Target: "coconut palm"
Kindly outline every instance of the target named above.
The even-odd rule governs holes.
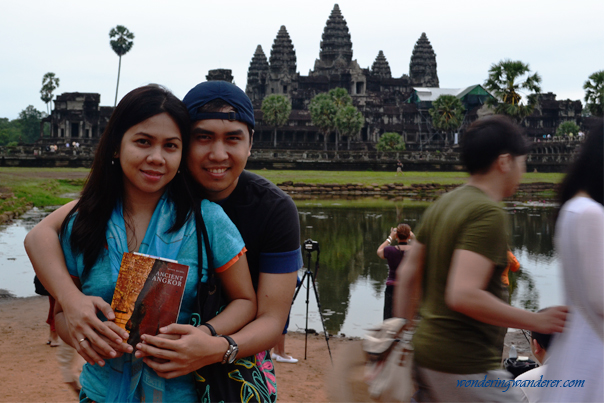
[[[270,95],[265,97],[262,103],[261,109],[263,113],[263,120],[265,123],[274,127],[273,138],[274,147],[277,147],[277,128],[286,124],[291,113],[291,104],[285,96],[281,95]]]
[[[509,116],[520,122],[527,116],[533,112],[536,101],[536,94],[541,92],[541,78],[538,73],[530,74],[530,70],[529,65],[519,61],[514,61],[507,59],[492,65],[489,70],[489,76],[484,85],[486,89],[492,93],[495,97],[487,100],[487,103],[495,108],[496,113],[504,114]],[[523,103],[523,97],[526,97],[526,103]]]
[[[432,103],[432,107],[429,111],[432,118],[432,123],[435,128],[445,133],[445,139],[447,139],[448,134],[459,129],[463,121],[465,109],[460,99],[452,95],[442,95]]]
[[[588,80],[584,84],[583,88],[585,91],[585,98],[586,106],[590,113],[594,116],[602,117],[604,114],[604,70],[600,70],[590,75]]]
[[[115,99],[114,106],[118,105],[117,104],[117,100],[121,67],[121,57],[131,50],[133,44],[134,34],[125,27],[121,25],[117,25],[116,27],[111,29],[109,35],[111,40],[110,44],[113,50],[119,57],[118,74]]]
[[[54,90],[58,88],[60,80],[56,77],[55,73],[49,72],[43,76],[42,87],[40,91],[41,95],[41,99],[46,103],[47,109],[47,113],[50,115],[49,104],[52,100]]]
[[[336,107],[336,116],[339,111],[348,106],[352,105],[352,99],[345,88],[338,87],[331,90],[327,93]],[[336,120],[333,121],[336,122],[335,128],[336,132],[335,147],[336,151],[338,150],[338,146],[340,141],[341,131],[338,125]]]

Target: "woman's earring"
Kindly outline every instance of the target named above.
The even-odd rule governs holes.
[[[114,159],[113,161],[112,159],[111,164],[114,165],[115,163]]]
[[[177,173],[180,174],[180,170],[178,170]]]

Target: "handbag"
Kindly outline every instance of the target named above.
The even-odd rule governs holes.
[[[368,391],[373,400],[384,402],[409,402],[417,388],[412,376],[413,354],[413,347],[411,343],[414,331],[407,326],[404,318],[389,318],[378,327],[369,331],[362,342],[363,348],[366,355],[365,376],[365,381],[369,386]]]
[[[35,293],[42,296],[50,296],[50,294],[45,288],[37,276],[35,276],[34,279]]]
[[[197,369],[194,373],[196,391],[201,402],[243,402],[247,403],[258,402],[275,403],[277,398],[276,379],[273,364],[268,351],[264,351],[253,356],[238,358],[231,364],[216,363]],[[208,280],[203,284],[200,280],[197,285],[196,313],[192,314],[191,325],[198,326],[217,316],[227,305],[227,301],[222,289],[220,279],[216,274],[213,265],[213,257],[205,224],[200,209],[195,209],[195,215],[199,256],[198,266],[199,278],[202,278],[203,256],[202,252],[205,248],[208,270]]]

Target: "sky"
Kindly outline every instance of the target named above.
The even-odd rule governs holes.
[[[109,45],[109,31],[117,25],[124,25],[135,34],[133,49],[123,57],[118,99],[134,88],[150,83],[163,84],[181,98],[195,85],[202,82],[210,69],[223,68],[232,69],[235,83],[244,89],[247,81],[247,71],[256,47],[260,44],[268,58],[280,25],[285,25],[293,42],[299,74],[307,76],[319,56],[321,36],[335,2],[311,0],[293,2],[285,0],[226,1],[184,0],[165,1],[113,0],[94,1],[0,0],[0,117],[15,119],[29,104],[42,111],[47,109],[39,94],[44,73],[53,72],[60,78],[60,87],[54,92],[88,92],[101,93],[101,106],[113,106],[117,80],[118,58]],[[556,93],[558,99],[584,100],[583,84],[593,72],[604,69],[604,0],[510,0],[506,1],[472,0],[339,0],[339,5],[351,34],[353,57],[363,69],[371,67],[379,51],[383,50],[395,78],[409,73],[409,61],[416,42],[424,31],[435,50],[440,88],[460,88],[485,82],[491,65],[504,59],[521,60],[542,76],[542,91]]]

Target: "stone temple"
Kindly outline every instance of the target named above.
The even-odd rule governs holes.
[[[291,101],[292,111],[288,123],[277,130],[277,149],[319,150],[324,147],[323,134],[312,124],[308,106],[314,96],[338,87],[345,88],[364,117],[364,125],[359,134],[350,139],[351,149],[371,150],[384,132],[402,133],[409,150],[442,147],[443,138],[432,127],[429,110],[438,96],[445,94],[457,96],[465,106],[464,127],[488,111],[483,105],[491,95],[479,84],[473,83],[463,88],[441,88],[438,76],[436,54],[426,34],[422,32],[411,53],[408,73],[398,76],[392,72],[385,53],[376,48],[376,57],[371,67],[361,67],[354,58],[351,34],[339,6],[335,4],[326,22],[320,43],[319,56],[308,76],[298,73],[295,47],[285,26],[281,26],[274,40],[268,58],[261,45],[256,47],[249,65],[245,90],[255,106],[256,131],[254,141],[254,149],[274,148],[271,138],[274,128],[263,122],[261,109],[262,99],[271,94],[285,95]],[[51,126],[51,137],[40,141],[47,142],[76,141],[87,144],[95,144],[102,133],[113,108],[100,106],[100,95],[95,93],[65,93],[57,97],[52,114],[43,120]],[[538,94],[539,102],[533,114],[525,119],[524,124],[530,137],[539,138],[547,134],[553,134],[560,123],[570,120],[582,126],[582,105],[580,101],[556,100],[555,93]],[[232,71],[227,68],[208,71],[207,80],[233,81]],[[328,135],[327,144],[330,149],[335,149],[335,133]],[[345,149],[349,139],[343,135],[339,149]]]

